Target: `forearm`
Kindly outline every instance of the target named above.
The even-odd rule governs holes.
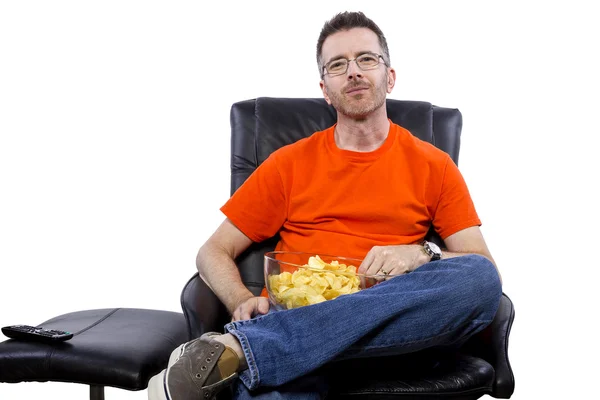
[[[442,250],[442,259],[447,259],[452,258],[459,257],[471,254],[478,254],[483,256],[487,258],[495,265],[495,264],[494,260],[490,256],[483,254],[468,252],[452,252],[444,250]]]
[[[197,268],[201,278],[204,280],[226,307],[231,315],[240,303],[254,296],[243,283],[236,265],[233,256],[223,249],[213,244],[209,241],[199,250],[196,262]]]

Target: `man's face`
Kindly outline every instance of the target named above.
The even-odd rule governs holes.
[[[360,69],[354,60],[350,62],[346,73],[336,76],[332,76],[326,73],[320,84],[326,101],[333,106],[338,112],[355,119],[364,119],[374,111],[385,105],[386,93],[391,93],[395,80],[395,71],[391,68],[386,67],[381,57],[376,68],[367,70]],[[321,53],[323,65],[327,65],[330,61],[340,58],[353,59],[367,52],[379,54],[383,54],[376,34],[368,28],[354,28],[350,30],[338,32],[329,36],[323,44]]]

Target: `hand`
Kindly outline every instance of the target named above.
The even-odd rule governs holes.
[[[369,251],[358,269],[358,274],[373,275],[398,275],[408,273],[416,269],[427,261],[427,256],[420,245],[398,245],[394,246],[375,246]]]
[[[268,314],[270,307],[269,301],[267,298],[258,296],[260,297],[252,297],[246,300],[239,305],[238,306],[233,313],[232,317],[232,321],[245,320],[250,319],[259,314]]]

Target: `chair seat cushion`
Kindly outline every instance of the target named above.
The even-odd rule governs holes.
[[[118,308],[81,311],[65,314],[51,319],[38,325],[47,328],[64,330],[74,333],[73,339],[56,344],[15,340],[11,339],[0,343],[0,382],[16,383],[26,381],[57,381],[116,387],[131,390],[140,390],[145,389],[150,378],[166,367],[171,351],[188,340],[188,330],[183,314],[173,312],[154,310]]]
[[[371,399],[420,399],[429,398],[476,399],[485,394],[491,394],[494,376],[494,369],[489,363],[482,359],[458,353],[420,358],[419,352],[412,355],[375,359],[355,360],[334,371],[330,372],[332,386],[328,399],[366,398]]]

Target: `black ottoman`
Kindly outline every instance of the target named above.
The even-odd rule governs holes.
[[[189,340],[188,328],[183,314],[165,311],[140,309],[117,308],[81,311],[65,314],[51,319],[38,325],[45,328],[60,329],[74,333],[73,339],[56,344],[22,341],[10,339],[0,343],[0,382],[13,383],[32,381],[44,382],[51,381],[80,383],[90,385],[90,398],[94,400],[104,399],[104,386],[110,386],[134,391],[146,389],[149,379],[166,367],[171,351],[181,344]]]

